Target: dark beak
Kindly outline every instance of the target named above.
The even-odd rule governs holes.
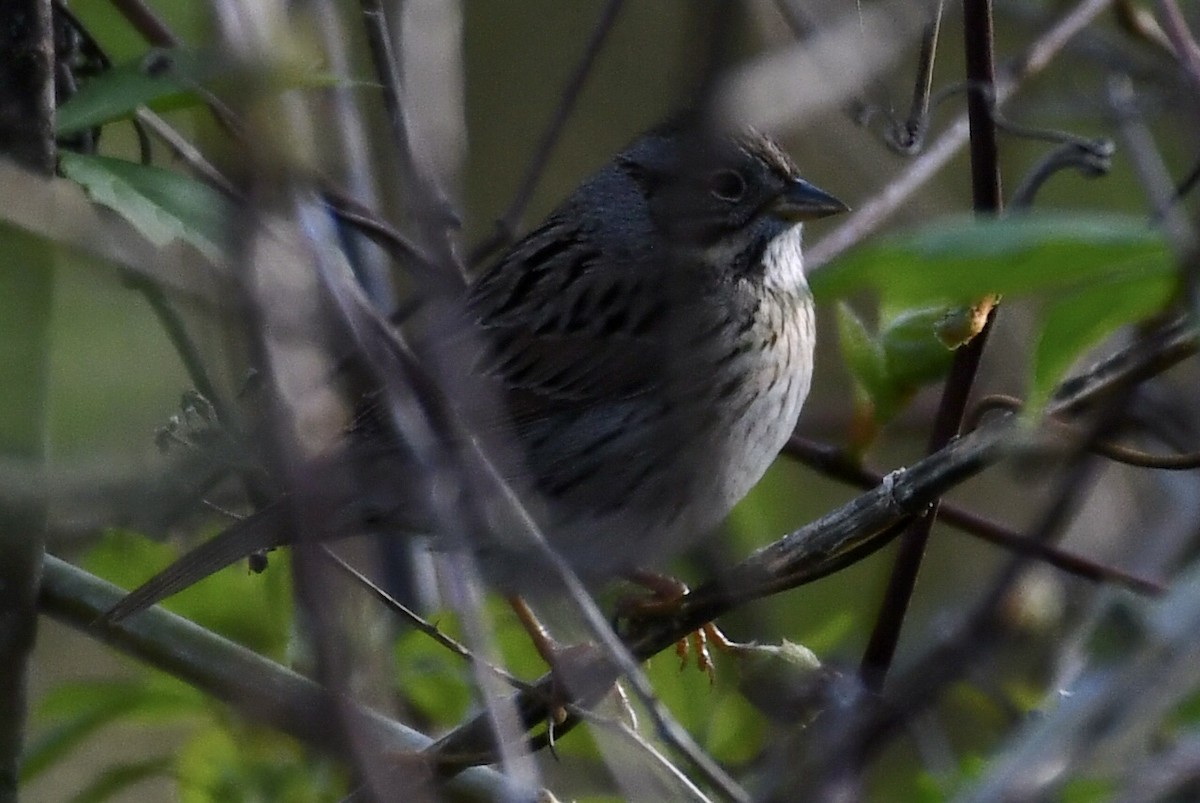
[[[788,183],[772,205],[771,211],[785,220],[796,222],[820,218],[839,213],[849,211],[849,207],[832,195],[801,179],[794,179]]]

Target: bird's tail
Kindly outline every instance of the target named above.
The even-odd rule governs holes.
[[[289,543],[283,508],[278,504],[273,504],[254,514],[237,522],[212,539],[191,550],[127,595],[100,617],[99,623],[115,624],[148,608],[243,558],[256,552],[281,546]]]

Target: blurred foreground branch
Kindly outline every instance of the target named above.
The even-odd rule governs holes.
[[[1006,456],[1038,451],[1042,446],[1027,422],[1014,415],[996,420],[956,440],[908,468],[894,471],[876,488],[765,547],[684,598],[674,616],[634,621],[625,638],[631,653],[641,661],[669,648],[700,626],[748,602],[817,580],[883,546],[896,531],[895,526],[912,516],[922,513],[935,499]],[[1143,339],[1062,385],[1046,412],[1051,415],[1070,415],[1084,412],[1106,396],[1156,375],[1197,352],[1195,332],[1177,323]],[[437,761],[453,771],[489,753],[490,731],[486,717],[478,718],[446,736],[431,751]],[[529,729],[546,720],[550,712],[545,702],[555,685],[548,675],[540,680],[535,694],[517,694],[516,704]],[[616,680],[616,672],[600,658],[580,672],[579,693],[592,694]]]
[[[112,646],[157,669],[178,677],[220,700],[236,706],[242,715],[275,728],[320,750],[344,757],[349,749],[338,730],[329,728],[329,717],[334,701],[331,694],[314,682],[158,606],[119,627],[104,627],[103,638]],[[48,554],[40,599],[41,611],[85,633],[96,635],[95,621],[125,594],[122,589]],[[370,734],[374,742],[395,753],[411,753],[428,747],[432,740],[420,733],[367,708],[354,707],[357,727]],[[477,768],[458,777],[446,788],[462,800],[495,799],[518,792],[500,775],[488,769]]]
[[[34,237],[8,238],[0,273],[0,304],[0,374],[6,378],[0,397],[0,456],[39,465],[45,455],[47,439],[47,398],[49,383],[54,254]],[[23,751],[29,659],[34,646],[37,618],[35,604],[44,551],[45,505],[36,503],[24,506],[0,507],[0,802],[17,801],[19,763]],[[54,139],[54,40],[49,0],[16,0],[0,4],[0,156],[45,177],[53,171],[56,146]]]
[[[1027,423],[1015,416],[998,418],[912,466],[892,473],[875,489],[755,553],[717,579],[688,594],[673,616],[633,621],[625,637],[632,654],[641,661],[667,649],[701,625],[746,602],[797,587],[830,573],[884,545],[897,523],[922,512],[932,500],[1004,457],[1039,450],[1041,443]],[[317,685],[159,608],[104,631],[111,644],[244,710],[248,715],[325,750],[340,751],[320,713],[329,706],[332,698]],[[1064,384],[1046,412],[1056,415],[1079,414],[1108,394],[1161,373],[1198,350],[1194,332],[1177,323],[1137,343]],[[435,743],[375,713],[355,708],[365,727],[378,734],[378,742],[408,753],[421,751],[429,762],[454,775],[471,765],[494,760],[491,721],[484,713]],[[120,597],[120,590],[56,559],[48,558],[41,610],[81,630],[91,630],[98,616]],[[571,691],[580,699],[593,698],[613,683],[618,674],[607,657],[597,651],[575,666]],[[527,729],[547,721],[554,692],[561,691],[547,675],[530,692],[517,694],[513,700]],[[462,790],[495,793],[503,782],[500,775],[473,770],[454,781]]]

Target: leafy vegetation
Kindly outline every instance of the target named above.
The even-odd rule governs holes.
[[[1012,331],[993,334],[982,381],[1021,390],[1025,424],[1001,452],[1018,458],[955,492],[944,518],[1058,566],[1016,567],[994,546],[938,530],[927,550],[889,682],[864,694],[858,667],[890,604],[893,551],[830,558],[830,575],[794,591],[786,581],[738,602],[720,624],[735,641],[766,647],[714,653],[715,677],[696,670],[696,655],[660,652],[645,665],[656,699],[728,775],[763,799],[818,799],[835,787],[865,800],[1118,800],[1162,782],[1162,800],[1191,799],[1200,713],[1194,663],[1196,614],[1194,476],[1102,471],[1037,428],[1062,382],[1085,371],[1099,346],[1181,314],[1196,260],[1186,241],[1148,219],[1131,169],[1149,158],[1135,150],[1100,183],[1058,173],[1032,208],[1004,218],[956,212],[971,177],[955,167],[925,192],[930,212],[856,244],[809,274],[822,317],[820,366],[799,434],[823,447],[823,460],[780,461],[731,515],[725,538],[671,568],[696,587],[802,525],[862,504],[854,472],[885,474],[884,487],[924,455],[935,395],[998,306]],[[0,319],[0,358],[12,379],[0,397],[5,460],[51,439],[50,492],[3,465],[0,492],[53,498],[50,549],[119,587],[132,588],[296,479],[266,469],[293,466],[314,431],[342,426],[325,369],[350,355],[285,352],[322,381],[292,386],[259,369],[263,351],[280,347],[263,304],[230,303],[221,294],[263,278],[240,269],[265,230],[311,261],[274,266],[290,292],[329,277],[321,254],[344,253],[364,288],[390,287],[373,299],[405,327],[429,313],[414,259],[436,252],[445,210],[434,173],[463,161],[465,228],[444,227],[457,244],[487,241],[520,181],[516,171],[555,105],[565,118],[573,99],[542,87],[544,74],[567,75],[591,37],[615,37],[582,96],[579,124],[546,137],[559,144],[534,195],[516,199],[508,224],[548,207],[629,133],[662,117],[678,100],[664,75],[723,75],[720,65],[690,65],[693,3],[631,4],[611,31],[574,5],[548,1],[503,13],[469,3],[432,50],[408,40],[402,137],[385,121],[388,75],[371,84],[371,50],[339,23],[297,12],[264,40],[278,43],[269,56],[239,55],[187,4],[162,1],[154,5],[199,48],[150,47],[108,3],[80,2],[73,10],[117,66],[92,65],[58,109],[59,164],[52,192],[91,202],[157,250],[182,244],[213,293],[173,297],[131,250],[67,237],[70,219],[32,231],[13,210],[0,210],[0,298],[19,300]],[[409,781],[412,756],[343,753],[261,724],[253,698],[230,704],[145,660],[108,661],[132,641],[96,624],[93,600],[81,592],[77,607],[44,605],[82,633],[36,657],[49,680],[36,691],[20,782],[50,800],[132,800],[155,781],[186,801],[327,801],[362,792],[366,767]],[[495,700],[509,694],[491,664],[530,684],[546,669],[513,611],[494,594],[474,606],[469,583],[455,575],[427,619],[490,665],[475,668],[345,579],[320,590],[316,616],[298,616],[291,555],[272,551],[266,573],[234,565],[166,601],[166,608],[307,677],[332,679],[340,694],[402,722],[428,742],[468,732],[472,717],[511,717]],[[646,700],[609,693],[586,713],[547,706],[548,718],[591,717],[590,727],[531,726],[555,751],[539,754],[540,782],[573,800],[671,797],[721,796],[718,785],[657,730]],[[1088,418],[1056,421],[1081,437],[1121,435],[1140,446],[1186,452],[1200,427],[1190,395],[1152,377],[1186,355],[1180,347],[1124,385],[1100,386],[1095,398],[1132,397],[1107,428]],[[886,201],[886,174],[905,167],[863,128],[847,150],[840,117],[811,120],[792,144],[834,192],[861,171],[856,207]],[[1035,110],[1077,124],[1072,92],[1107,98],[1085,49],[1055,61]],[[187,156],[143,144],[132,123],[147,111],[164,114],[230,181],[217,189]],[[131,731],[163,735],[145,754],[108,760],[82,784],[64,788],[65,770]],[[1170,144],[1184,114],[1156,96],[1186,65],[1155,50],[1161,82],[1138,84],[1159,114],[1151,132]],[[191,430],[170,401],[211,384],[208,439]],[[1005,176],[1043,157],[1041,139],[1005,151]],[[369,545],[356,557],[392,590],[407,590]],[[49,435],[20,426],[40,418],[38,387],[50,372]],[[770,38],[744,35],[733,48],[752,70]],[[308,418],[279,422],[265,414],[285,393]],[[1124,28],[1092,24],[1132,48],[1156,48]],[[1173,176],[1193,157],[1168,144],[1162,157]],[[420,61],[449,66],[430,96]],[[1006,48],[1033,30],[1003,15]],[[1182,204],[1194,203],[1183,186],[1150,188]],[[471,150],[459,141],[457,110],[465,105]],[[623,587],[600,590],[601,610],[611,612]],[[335,741],[345,722],[330,714],[322,726]],[[175,667],[204,641],[179,642]],[[497,772],[474,781],[499,798]],[[363,318],[346,317],[353,337],[364,343]],[[436,60],[463,45],[465,66]],[[805,232],[809,246],[830,231],[814,222]],[[1067,529],[1073,553],[1048,546]],[[373,203],[343,204],[342,186]],[[872,168],[845,170],[848,151]],[[228,39],[251,35],[223,18]],[[1085,121],[1109,134],[1109,116]],[[874,8],[853,27],[870,32]],[[1158,596],[1146,588],[1181,577]]]

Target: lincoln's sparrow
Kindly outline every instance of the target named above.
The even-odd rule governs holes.
[[[719,135],[673,124],[645,134],[586,181],[542,223],[472,284],[468,301],[488,349],[480,370],[500,381],[524,468],[522,485],[534,489],[549,541],[581,575],[595,580],[662,560],[710,532],[759,479],[791,433],[810,386],[815,316],[802,265],[800,221],[844,211],[844,204],[799,178],[794,164],[771,140],[755,134]],[[110,613],[111,620],[127,616],[251,551],[288,542],[277,506],[237,524],[134,592]],[[481,561],[487,577],[507,590],[521,590],[520,559],[498,554]]]

